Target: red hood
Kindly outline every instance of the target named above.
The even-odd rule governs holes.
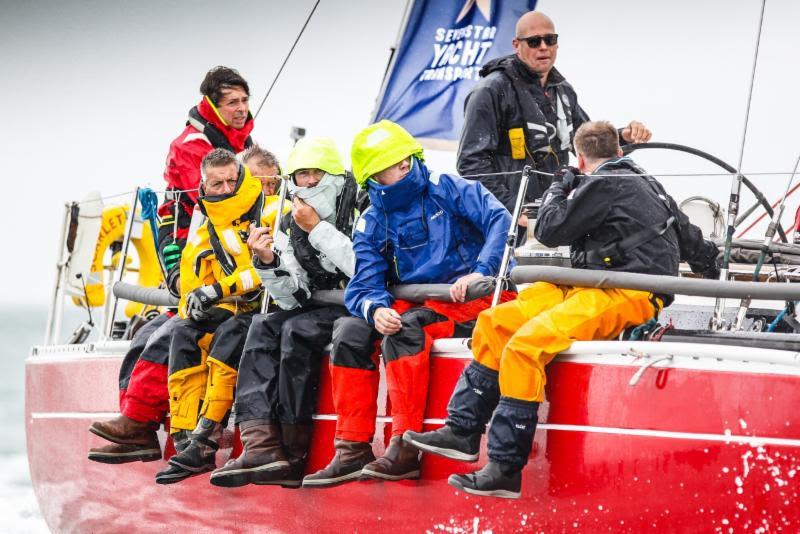
[[[254,121],[252,115],[248,114],[248,118],[244,126],[240,129],[236,129],[224,124],[206,98],[203,97],[197,107],[198,111],[202,117],[215,126],[228,140],[237,153],[243,151],[245,141],[250,134],[254,126]]]

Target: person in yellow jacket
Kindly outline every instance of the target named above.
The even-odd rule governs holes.
[[[180,267],[181,298],[179,304],[180,320],[174,329],[170,347],[168,388],[170,397],[170,426],[179,454],[171,459],[168,467],[156,476],[156,481],[165,485],[214,468],[214,458],[223,423],[233,401],[238,363],[249,324],[259,304],[261,280],[252,263],[251,252],[246,244],[249,225],[260,223],[264,197],[260,181],[252,176],[248,168],[237,161],[234,154],[224,149],[216,149],[203,158],[200,208],[207,219],[190,238],[182,255]]]
[[[673,300],[671,295],[624,289],[581,288],[538,282],[520,292],[517,299],[480,313],[472,339],[473,360],[463,373],[449,402],[447,424],[436,431],[423,433],[407,431],[402,439],[422,450],[461,461],[477,461],[482,432],[491,418],[488,436],[488,464],[474,473],[450,476],[448,483],[460,490],[475,495],[518,498],[521,492],[521,473],[531,451],[539,404],[545,399],[545,366],[575,340],[613,339],[626,328],[646,323]],[[701,230],[690,223],[661,185],[630,159],[622,156],[616,130],[609,122],[586,122],[578,129],[574,141],[578,158],[578,169],[561,169],[544,195],[535,230],[536,239],[548,246],[570,245],[573,267],[580,268],[677,276],[680,259],[686,260],[694,272],[710,279],[718,276],[716,245],[703,239]]]

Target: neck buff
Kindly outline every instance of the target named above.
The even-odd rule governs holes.
[[[344,186],[344,176],[340,175],[333,175],[326,173],[317,185],[313,187],[300,187],[294,186],[293,194],[311,206],[317,213],[320,219],[332,223],[335,221],[336,213],[336,201]]]

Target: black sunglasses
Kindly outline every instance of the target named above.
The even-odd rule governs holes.
[[[526,42],[530,48],[539,48],[543,41],[547,46],[555,46],[558,42],[558,34],[547,34],[545,35],[540,35],[523,38],[517,38],[517,40]]]

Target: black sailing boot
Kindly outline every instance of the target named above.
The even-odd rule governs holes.
[[[521,494],[521,469],[505,464],[490,461],[481,469],[475,472],[463,475],[455,474],[448,477],[448,484],[459,490],[475,495],[518,499]]]
[[[286,470],[290,465],[282,449],[278,425],[268,420],[250,420],[239,423],[243,450],[238,458],[229,460],[224,466],[214,471],[211,476],[210,483],[217,486],[226,487],[239,487],[251,483],[260,484],[264,478],[269,478],[275,471]]]
[[[362,468],[369,463],[375,460],[370,443],[359,442],[337,439],[335,443],[335,456],[327,466],[316,473],[303,477],[302,488],[320,488],[331,487],[351,481],[360,479]]]
[[[480,470],[466,475],[451,475],[447,481],[450,485],[471,494],[507,498],[519,498],[521,491],[521,471],[528,461],[538,420],[537,414],[539,403],[506,397],[501,397],[495,410],[490,426],[488,440],[490,462]]]
[[[474,462],[478,460],[482,433],[478,432],[471,432],[452,425],[447,424],[434,431],[421,433],[406,431],[403,435],[403,441],[423,451],[459,461]]]
[[[211,420],[201,417],[196,428],[191,434],[186,447],[168,461],[168,467],[156,475],[156,482],[160,484],[169,484],[179,482],[187,478],[215,469],[215,455],[219,447],[218,443],[222,433],[222,425]]]

